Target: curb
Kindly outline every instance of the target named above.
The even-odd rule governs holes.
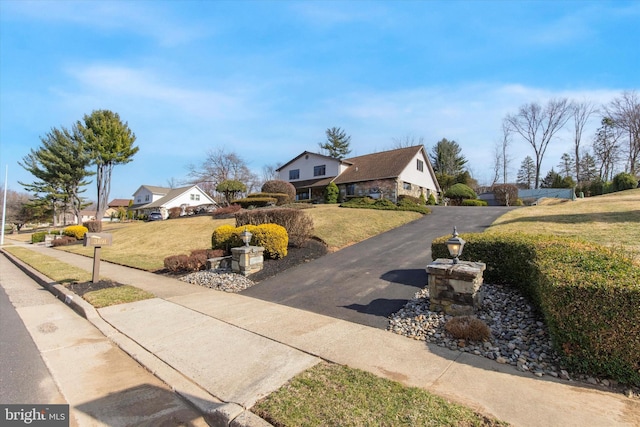
[[[0,247],[0,252],[29,277],[43,287],[92,324],[106,337],[151,373],[165,383],[184,400],[199,411],[209,425],[216,427],[274,427],[269,423],[238,404],[222,402],[218,399],[130,338],[116,329],[103,319],[95,308],[83,299],[63,286],[45,276]]]

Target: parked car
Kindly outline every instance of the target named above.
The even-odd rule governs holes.
[[[162,214],[159,212],[153,212],[149,214],[148,219],[150,221],[164,220],[163,219]]]

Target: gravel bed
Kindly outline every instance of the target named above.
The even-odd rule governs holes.
[[[222,291],[236,293],[253,286],[255,283],[243,275],[234,273],[227,269],[216,269],[214,270],[208,270],[191,273],[180,278],[180,280],[190,283]]]
[[[482,320],[490,327],[492,334],[490,341],[478,342],[455,339],[445,332],[444,325],[452,316],[430,311],[429,293],[427,288],[420,290],[402,309],[390,316],[388,330],[395,333],[443,347],[484,357],[494,360],[498,363],[511,365],[523,372],[529,372],[538,377],[547,375],[568,380],[576,380],[616,389],[630,397],[640,397],[639,388],[619,386],[614,380],[595,378],[591,376],[570,373],[561,366],[559,357],[553,348],[548,330],[541,317],[518,290],[507,286],[483,284],[485,294],[482,307],[476,310],[475,316]]]

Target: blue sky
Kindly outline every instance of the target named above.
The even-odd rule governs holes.
[[[129,164],[115,167],[110,198],[129,198],[141,184],[167,186],[171,179],[179,183],[187,178],[188,164],[199,164],[208,151],[220,148],[239,154],[258,175],[264,165],[282,164],[304,151],[317,151],[328,127],[342,127],[351,137],[352,156],[391,149],[396,138],[423,138],[428,150],[442,137],[459,142],[473,176],[482,183],[491,183],[494,147],[501,137],[501,120],[523,104],[563,97],[603,104],[627,90],[638,90],[640,83],[640,2],[634,1],[244,1],[26,1],[0,0],[0,183],[8,164],[10,190],[24,191],[17,181],[31,182],[35,179],[17,164],[52,127],[68,127],[96,109],[116,111],[136,135],[139,152]],[[543,162],[544,172],[557,165],[572,145],[569,127],[549,148]],[[512,180],[524,156],[534,154],[531,147],[516,139],[510,147]],[[597,117],[584,136],[589,144]],[[89,185],[86,196],[95,199],[95,184]]]

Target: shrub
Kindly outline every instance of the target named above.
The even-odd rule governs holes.
[[[221,226],[215,229],[212,236],[212,247],[215,249],[223,249],[237,247],[244,245],[239,235],[246,229],[253,235],[250,244],[264,247],[264,254],[266,258],[276,259],[285,257],[287,255],[288,237],[286,229],[278,224],[262,224],[260,225],[245,225],[234,228],[228,225]]]
[[[445,192],[445,196],[453,201],[453,204],[460,205],[462,204],[462,200],[471,199],[476,199],[477,197],[476,193],[469,187],[465,184],[457,183],[452,186]]]
[[[217,218],[232,218],[236,212],[240,211],[243,208],[239,205],[237,204],[233,204],[228,206],[218,208],[213,211],[212,215]]]
[[[182,254],[180,255],[175,255],[169,256],[164,259],[164,267],[171,272],[178,272],[183,271],[187,269],[188,257],[187,255]]]
[[[555,348],[562,357],[564,365],[577,372],[612,378],[622,383],[640,386],[640,269],[628,255],[612,249],[575,239],[552,236],[533,236],[522,234],[505,234],[484,233],[461,235],[467,241],[462,258],[486,263],[485,282],[517,286],[542,314],[549,329]],[[448,252],[444,243],[449,236],[445,236],[432,241],[432,257],[449,258]]]
[[[464,199],[466,200],[462,200],[461,206],[488,206],[488,204],[486,201],[478,199]]]
[[[182,208],[180,207],[175,207],[168,209],[168,219],[175,219],[180,217],[182,213]]]
[[[93,220],[91,221],[87,221],[83,223],[83,226],[87,228],[88,232],[97,233],[103,232],[102,231],[102,222],[100,221]]]
[[[329,183],[325,189],[324,194],[325,203],[330,204],[334,204],[338,202],[339,193],[339,189],[335,183],[331,182],[332,183]]]
[[[81,225],[72,225],[74,226],[69,226],[64,229],[62,234],[66,236],[75,237],[77,241],[83,239],[85,235],[88,231],[87,227],[85,227]]]
[[[475,317],[469,316],[457,316],[452,318],[445,323],[445,330],[455,338],[476,341],[487,341],[491,336],[491,330],[483,321]]]
[[[515,206],[518,198],[518,189],[515,185],[511,184],[495,184],[492,188],[497,203],[502,206]]]
[[[375,199],[374,199],[370,197],[359,197],[357,198],[352,198],[344,202],[339,206],[344,207],[364,207],[369,208],[375,203]]]
[[[259,207],[263,207],[277,204],[277,199],[272,197],[255,197],[251,198],[247,198],[234,200],[232,204],[237,204],[246,209],[254,208]]]
[[[613,192],[618,191],[622,191],[636,188],[638,185],[638,181],[633,175],[629,173],[622,172],[614,176],[612,183]]]
[[[427,204],[427,200],[425,198],[424,193],[421,193],[419,199],[419,203],[422,207],[423,206]],[[435,199],[434,200],[435,202]]]
[[[402,195],[398,196],[398,205],[407,204],[419,206],[421,202],[420,198],[409,195]],[[422,197],[424,198],[423,194]]]
[[[45,238],[48,233],[49,232],[43,231],[39,232],[36,232],[31,235],[31,243],[35,244],[36,243],[40,243],[45,241]]]
[[[286,204],[290,202],[290,198],[288,194],[282,193],[255,193],[247,195],[246,199],[259,198],[272,198],[276,199],[276,205],[278,206]]]
[[[398,206],[388,199],[380,198],[381,199],[376,199],[373,205],[376,209],[391,210],[397,210]]]
[[[293,184],[289,182],[281,180],[269,180],[264,183],[261,189],[261,192],[266,193],[283,193],[289,195],[289,202],[294,202],[296,195],[296,190]]]
[[[54,239],[51,243],[53,247],[64,246],[77,242],[77,240],[75,237],[65,236],[67,235]]]
[[[237,247],[242,245],[243,243],[239,236],[236,232],[237,228],[230,225],[223,225],[218,227],[213,231],[212,238],[212,249],[220,249],[229,252],[232,247]]]
[[[427,202],[428,205],[436,205],[436,200],[434,195],[433,194],[429,194],[429,196]]]
[[[235,215],[236,221],[236,227],[247,225],[277,224],[285,228],[292,243],[297,246],[301,246],[305,242],[312,236],[314,229],[313,219],[300,209],[282,208],[276,209],[268,209],[239,212]]]

